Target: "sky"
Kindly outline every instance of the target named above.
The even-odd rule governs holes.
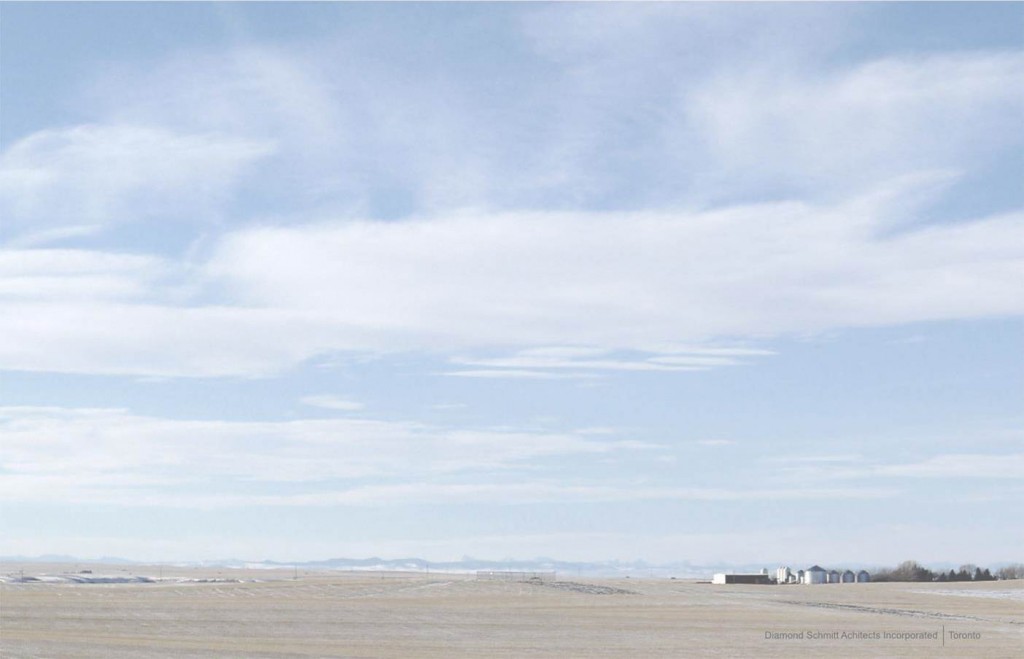
[[[850,565],[1020,561],[1024,536],[1024,131],[1024,5],[1017,3],[657,4],[11,3],[0,4],[0,555],[118,556],[155,561],[227,558],[305,560],[339,557],[624,560]]]

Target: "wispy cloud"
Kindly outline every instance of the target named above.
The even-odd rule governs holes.
[[[276,500],[275,490],[285,486],[307,491],[294,501],[317,492],[346,492],[338,499],[359,499],[363,493],[403,491],[391,485],[366,485],[366,480],[413,482],[443,478],[468,477],[494,483],[494,472],[519,469],[555,456],[593,456],[607,453],[652,450],[651,445],[615,437],[594,438],[583,434],[522,430],[477,430],[365,419],[306,419],[282,422],[239,422],[180,420],[134,415],[124,410],[35,407],[0,407],[0,436],[4,445],[5,500],[101,500],[128,504],[136,496],[151,495],[165,502],[194,495],[205,500],[233,501],[240,491],[253,500]],[[461,485],[452,485],[452,492],[470,491]]]
[[[450,359],[453,364],[460,366],[482,367],[487,370],[454,371],[448,374],[477,377],[514,377],[527,373],[538,378],[578,378],[601,372],[631,371],[642,372],[672,372],[701,371],[716,367],[743,364],[732,355],[702,353],[672,354],[653,355],[649,354],[616,354],[611,350],[596,348],[556,347],[544,347],[523,350],[509,357],[487,358],[458,357]],[[750,351],[746,354],[771,354],[766,352]]]
[[[575,379],[587,374],[705,370],[755,361],[764,355],[759,339],[856,327],[1024,314],[1018,283],[1024,271],[1021,213],[981,215],[932,226],[917,211],[942,200],[963,172],[1022,143],[1019,122],[1024,56],[1014,52],[966,51],[951,55],[886,57],[828,69],[751,56],[755,68],[710,66],[702,75],[646,76],[624,91],[612,87],[596,110],[588,84],[635,74],[622,63],[651,55],[620,34],[618,11],[576,9],[529,13],[514,29],[556,74],[518,79],[523,100],[499,105],[470,78],[411,84],[404,72],[355,46],[344,48],[347,62],[372,64],[373,93],[361,66],[331,67],[340,48],[327,39],[293,52],[255,44],[212,54],[181,53],[158,64],[90,78],[88,99],[95,121],[28,134],[6,148],[0,160],[0,203],[26,246],[40,245],[73,227],[216,217],[218,229],[170,266],[188,278],[192,295],[167,303],[148,273],[93,268],[88,277],[63,270],[58,251],[33,254],[53,267],[7,283],[0,306],[0,368],[164,376],[265,376],[318,356],[410,350],[464,356],[451,375],[466,378]],[[729,32],[754,14],[723,19],[713,10],[661,8],[627,14],[628,31],[666,35],[665,22],[696,36]],[[303,184],[283,186],[293,218],[259,217],[236,197],[241,189],[258,196],[274,181],[299,178]],[[654,196],[601,204],[608,180],[629,183],[634,169]],[[374,222],[373,205],[397,186],[410,194],[402,221]],[[556,84],[565,84],[566,114],[536,112],[531,100],[547,97]],[[633,122],[638,97],[667,110]],[[87,257],[98,263],[127,257],[96,251]],[[573,203],[553,203],[550,178],[560,199],[573,189]],[[689,63],[693,44],[671,54]],[[791,199],[787,202],[741,203],[735,199]]]
[[[1024,454],[947,454],[935,456],[916,463],[883,465],[873,468],[873,474],[880,476],[903,477],[938,478],[1013,479],[1024,480]]]
[[[357,487],[340,491],[295,495],[257,495],[198,498],[197,505],[215,507],[245,505],[294,506],[369,505],[420,503],[488,503],[511,504],[544,503],[599,503],[639,501],[700,501],[709,502],[788,501],[834,499],[862,500],[885,499],[898,495],[899,491],[892,488],[816,488],[768,489],[652,488],[615,487],[597,485],[571,485],[542,482],[517,484],[453,484],[419,483]],[[159,495],[150,501],[150,505],[164,505],[168,499]]]
[[[733,440],[725,439],[702,439],[695,442],[696,444],[704,446],[728,446],[735,445],[737,442]]]
[[[704,213],[460,215],[389,224],[339,223],[241,231],[226,237],[207,269],[243,302],[268,308],[316,311],[322,318],[340,312],[351,329],[373,328],[393,346],[412,345],[461,346],[514,344],[551,345],[557,337],[572,336],[582,344],[605,350],[639,348],[686,338],[705,341],[731,335],[759,335],[1021,312],[1024,301],[1015,291],[1013,274],[1023,267],[1024,250],[1015,239],[1024,217],[1013,214],[878,238],[871,222],[885,223],[883,208],[866,217],[864,208],[768,204]],[[703,367],[735,356],[677,356],[663,367]],[[516,364],[586,362],[527,353]],[[274,262],[273,277],[264,264]]]
[[[20,234],[6,241],[6,246],[12,248],[36,248],[59,242],[66,241],[93,235],[99,233],[104,227],[99,224],[79,224],[75,225],[60,226],[49,229]]]
[[[125,273],[123,263],[141,264],[149,258],[76,251],[75,259],[89,261],[90,279],[80,284],[112,291],[132,292],[133,302],[88,301],[73,292],[79,277],[51,252],[18,251],[15,263],[32,263],[33,290],[48,290],[46,299],[18,300],[13,288],[0,316],[0,366],[17,369],[169,375],[265,375],[323,353],[410,350],[462,352],[519,346],[513,357],[473,359],[463,377],[539,377],[606,371],[681,371],[731,365],[757,357],[749,348],[714,347],[701,353],[617,356],[689,339],[691,343],[718,341],[727,336],[765,337],[842,328],[1024,313],[1024,299],[1016,285],[1024,269],[1024,246],[1019,242],[1024,215],[1008,214],[877,237],[872,227],[885,216],[864,216],[864,208],[771,204],[692,214],[597,214],[457,215],[410,222],[347,222],[240,230],[227,234],[204,264],[176,267],[191,279],[195,297],[206,290],[230,301],[220,306],[159,303],[160,290],[140,271]],[[587,355],[543,352],[569,335],[588,349]]]
[[[766,462],[789,464],[818,464],[823,463],[827,464],[864,462],[864,457],[858,454],[829,454],[827,455],[791,455],[766,458]]]
[[[769,458],[765,461],[775,464],[775,468],[792,480],[815,481],[853,480],[858,479],[888,482],[894,479],[997,479],[1024,480],[1024,454],[1014,453],[983,454],[971,453],[946,453],[932,456],[915,462],[894,462],[871,459],[858,455],[795,456],[788,458]]]
[[[804,194],[832,193],[886,180],[915,171],[958,168],[982,155],[1018,148],[1024,135],[1015,119],[1024,109],[1024,99],[1012,92],[1024,79],[1024,55],[1018,52],[971,52],[876,60],[848,69],[781,78],[758,66],[713,78],[684,96],[683,109],[697,128],[719,173],[718,185],[773,185]],[[973,125],[944,130],[964,121]],[[714,173],[705,183],[713,186]]]
[[[273,152],[270,144],[222,134],[183,134],[150,125],[82,125],[70,128],[44,130],[15,142],[0,155],[0,208],[12,226],[38,226],[77,224],[106,224],[207,213],[211,204],[223,203],[244,167]]]
[[[412,423],[345,419],[310,419],[282,422],[237,422],[180,420],[134,415],[125,410],[10,407],[0,409],[0,433],[4,446],[4,496],[7,501],[73,500],[131,505],[179,505],[209,507],[245,505],[319,506],[427,502],[487,502],[498,503],[642,501],[739,501],[884,498],[894,495],[892,488],[838,487],[686,487],[588,479],[580,468],[590,458],[660,450],[656,445],[622,438],[609,429],[588,429],[567,433],[509,429],[467,430]],[[551,457],[573,458],[559,478],[530,468]]]
[[[163,286],[175,273],[174,263],[156,256],[73,249],[38,249],[0,249],[0,300],[38,302],[49,300],[65,301],[76,300],[80,302],[93,301],[135,299],[152,299],[161,295]]]
[[[496,379],[554,380],[570,380],[587,379],[595,377],[591,374],[577,373],[555,373],[537,370],[517,369],[468,369],[445,372],[443,375],[456,377],[471,378]]]
[[[306,405],[327,409],[341,411],[359,411],[365,408],[365,404],[352,400],[331,395],[311,395],[300,398],[300,402]]]

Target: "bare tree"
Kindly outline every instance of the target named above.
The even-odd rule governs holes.
[[[891,579],[894,581],[933,581],[936,575],[930,570],[922,566],[915,561],[904,561],[891,572]]]
[[[1020,563],[1015,563],[1003,567],[997,570],[996,575],[998,579],[1024,579],[1024,564]]]

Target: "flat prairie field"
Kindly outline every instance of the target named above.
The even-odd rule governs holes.
[[[545,584],[481,580],[469,575],[392,573],[259,571],[123,566],[92,567],[86,578],[129,574],[153,579],[142,583],[67,583],[51,576],[25,582],[16,575],[60,575],[59,568],[4,564],[9,583],[0,584],[0,656],[5,658],[330,657],[450,658],[455,657],[627,657],[641,659],[652,657],[1024,657],[1024,582],[843,584],[808,586],[717,585],[672,579],[591,579],[566,576]]]

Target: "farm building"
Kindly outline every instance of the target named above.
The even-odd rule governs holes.
[[[872,579],[865,569],[858,572],[851,570],[827,570],[818,565],[814,565],[804,570],[794,571],[786,566],[776,568],[772,579],[772,583],[864,583]],[[768,570],[761,570],[762,575],[768,574]]]
[[[803,583],[808,584],[822,584],[827,583],[828,573],[824,569],[817,565],[815,565],[804,571],[804,578]]]
[[[768,574],[762,573],[715,573],[712,579],[712,583],[721,585],[728,584],[763,584],[765,585],[773,583]]]

